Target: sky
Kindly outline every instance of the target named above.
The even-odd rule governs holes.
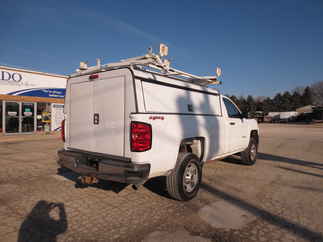
[[[121,59],[145,54],[149,46],[158,51],[159,42],[169,45],[169,58],[172,66],[197,75],[214,75],[216,66],[221,66],[223,75],[220,79],[224,83],[217,87],[221,92],[232,95],[274,96],[278,92],[289,91],[299,86],[305,86],[317,81],[323,80],[323,0],[274,0],[270,1],[260,0],[254,1],[250,0],[176,1],[150,1],[146,0],[136,1],[89,1],[52,1],[40,0],[18,1],[1,0],[0,17],[0,65],[24,68],[45,72],[61,74],[72,74],[81,61],[87,61],[94,66],[96,58],[101,58],[103,63],[115,62]]]

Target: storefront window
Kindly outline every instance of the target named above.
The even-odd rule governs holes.
[[[22,128],[21,132],[34,132],[34,123],[35,125],[34,118],[35,117],[34,110],[35,112],[34,105],[36,104],[32,103],[27,103],[23,102],[22,105],[22,114],[21,118],[22,124],[21,123]]]
[[[15,133],[19,132],[19,115],[20,117],[19,103],[17,102],[6,102],[5,105],[6,105],[5,109],[6,115],[6,123],[5,125],[6,129],[6,133]]]
[[[50,131],[51,123],[51,107],[50,103],[37,103],[37,131]]]

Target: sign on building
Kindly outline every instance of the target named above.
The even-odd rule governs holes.
[[[53,103],[51,107],[52,112],[51,115],[52,123],[51,127],[51,131],[56,131],[60,129],[62,120],[64,119],[64,104],[55,104]]]

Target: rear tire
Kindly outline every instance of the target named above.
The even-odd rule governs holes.
[[[197,156],[191,153],[180,153],[178,157],[177,164],[175,168],[170,175],[166,176],[166,182],[167,190],[170,196],[177,200],[184,201],[190,200],[196,196],[198,192],[200,186],[202,175],[202,169],[201,164]]]
[[[248,147],[242,152],[241,153],[241,158],[243,163],[248,165],[252,165],[255,164],[257,155],[258,145],[256,138],[257,137],[251,136],[250,139]]]

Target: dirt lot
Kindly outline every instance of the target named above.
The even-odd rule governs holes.
[[[158,180],[152,180],[136,191],[132,187],[108,182],[92,187],[79,187],[75,185],[77,176],[71,172],[66,172],[61,175],[56,174],[56,152],[62,145],[57,135],[47,136],[38,136],[0,137],[0,241],[107,241],[111,240],[126,241],[168,241],[172,240],[193,241],[323,241],[323,125],[309,125],[263,124],[261,128],[261,139],[258,160],[255,166],[240,165],[237,159],[230,158],[223,161],[209,162],[204,168],[203,184],[197,198],[189,202],[178,202],[169,198],[163,187],[159,185]]]

